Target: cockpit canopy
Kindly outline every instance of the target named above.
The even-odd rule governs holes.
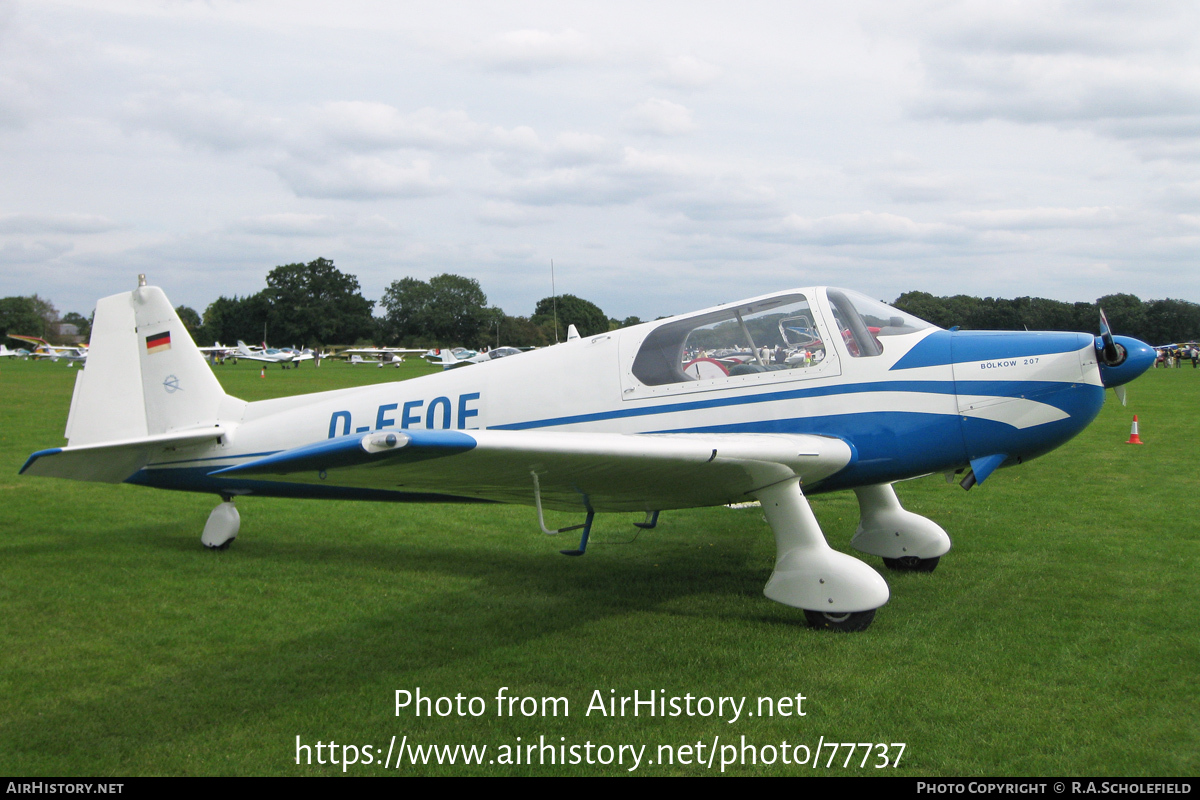
[[[831,288],[823,290],[833,320],[828,320],[807,293],[795,292],[776,295],[709,311],[665,323],[654,329],[640,345],[632,367],[633,375],[646,387],[773,371],[815,369],[831,355],[830,347],[841,346],[843,354],[852,358],[873,357],[883,354],[885,337],[913,333],[933,326],[892,307],[849,290]]]

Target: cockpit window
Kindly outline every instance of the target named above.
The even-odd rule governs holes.
[[[814,322],[816,316],[805,295],[795,294],[768,298],[758,302],[716,311],[663,325],[652,332],[640,347],[632,368],[633,373],[644,385],[655,386],[767,372],[811,368],[827,358],[826,344]]]
[[[882,337],[908,334],[931,327],[930,324],[888,305],[854,292],[831,288],[826,291],[837,325],[851,357],[871,357],[881,355],[884,349]]]

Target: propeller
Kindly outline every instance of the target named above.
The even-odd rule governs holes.
[[[1099,309],[1100,319],[1100,336],[1103,344],[1102,351],[1105,363],[1110,366],[1116,366],[1123,361],[1123,354],[1119,352],[1118,348],[1115,342],[1108,322],[1105,314],[1102,308]]]
[[[1126,349],[1115,341],[1105,314],[1102,308],[1100,308],[1100,337],[1101,343],[1098,349],[1104,365],[1115,368],[1125,362],[1127,355]],[[1113,387],[1116,395],[1124,408],[1127,404],[1127,398],[1124,385],[1120,384]]]

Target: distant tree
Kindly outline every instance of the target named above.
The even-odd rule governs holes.
[[[1151,344],[1162,344],[1200,340],[1200,305],[1183,300],[1166,299],[1148,301],[1146,305],[1144,339]],[[1118,329],[1117,333],[1124,333]]]
[[[75,326],[80,342],[87,342],[90,337],[90,320],[75,312],[69,312],[63,316],[60,323],[63,324]],[[60,327],[60,334],[62,333]]]
[[[1076,319],[1076,313],[1073,304],[1041,298],[1022,297],[1018,299],[1020,316],[1023,326],[1029,330],[1066,331],[1079,330]]]
[[[384,327],[390,344],[398,342],[450,345],[464,344],[472,347],[487,343],[493,316],[487,306],[487,298],[476,280],[453,274],[441,274],[426,282],[410,277],[391,282],[380,303],[385,308]]]
[[[340,272],[331,260],[319,258],[306,264],[295,263],[277,267],[267,274],[265,295],[268,305],[267,319],[270,337],[280,346],[287,344],[350,343],[373,332],[375,323],[372,316],[373,303],[362,297],[357,277]]]
[[[543,329],[535,324],[527,317],[516,317],[505,315],[500,325],[500,344],[505,346],[524,347],[541,347],[553,342],[547,339]]]
[[[1073,324],[1072,329],[1079,331],[1094,331],[1098,333],[1098,324],[1099,320],[1097,307],[1094,304],[1085,302],[1077,302],[1072,304],[1073,320]]]
[[[414,343],[419,340],[424,341],[431,336],[428,329],[428,308],[432,300],[432,291],[428,283],[412,277],[406,277],[391,283],[385,291],[380,303],[385,311],[382,327],[385,332],[385,339],[388,344],[397,344],[401,342]]]
[[[1147,338],[1146,311],[1145,304],[1133,294],[1112,294],[1099,298],[1095,304],[1103,309],[1113,332],[1143,339]],[[1099,314],[1097,310],[1091,323],[1085,330],[1098,331]]]
[[[176,307],[175,311],[191,336],[195,340],[203,323],[199,314],[193,309],[187,306],[183,305]]]
[[[970,298],[974,301],[967,314],[963,327],[980,330],[1018,330],[1022,329],[1022,323],[1018,310],[1013,301],[1001,298],[986,297],[981,300]]]
[[[927,292],[911,291],[902,294],[891,304],[899,309],[939,327],[948,328],[958,323],[952,321],[946,298],[936,297]]]
[[[1113,294],[1099,298],[1095,303],[1077,302],[1072,304],[1038,297],[1021,297],[1011,300],[1000,298],[979,298],[962,295],[951,297],[937,297],[925,292],[906,292],[892,304],[898,308],[944,328],[957,325],[966,329],[1076,331],[1099,333],[1099,309],[1103,308],[1114,332],[1157,344],[1188,341],[1200,338],[1200,305],[1188,301],[1171,299],[1144,301],[1131,294]]]
[[[269,305],[265,291],[252,296],[227,298],[222,296],[208,306],[204,314],[202,327],[197,338],[199,342],[206,344],[219,341],[224,344],[235,344],[239,339],[251,344],[260,342],[268,319]]]
[[[45,331],[44,321],[38,313],[37,307],[32,298],[28,297],[13,296],[0,299],[0,336],[6,336],[10,333],[14,334],[44,337]]]
[[[490,347],[501,346],[500,337],[506,316],[503,310],[494,306],[490,306],[485,309],[484,334],[483,338],[485,345]]]
[[[1095,305],[1088,303],[1067,304],[1063,302],[1032,297],[1021,297],[1012,299],[958,295],[950,297],[937,297],[925,292],[906,292],[891,304],[906,312],[944,328],[957,326],[967,329],[1012,330],[1073,330],[1092,331],[1097,329],[1098,317]]]
[[[568,293],[555,298],[551,297],[544,298],[537,303],[532,321],[544,329],[548,329],[553,337],[555,321],[555,307],[557,311],[557,323],[560,342],[565,339],[568,326],[574,323],[581,336],[585,337],[607,332],[609,328],[607,316],[597,305]]]

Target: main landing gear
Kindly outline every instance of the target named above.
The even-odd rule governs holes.
[[[234,504],[232,497],[223,496],[223,502],[212,511],[206,523],[201,539],[205,547],[214,550],[226,550],[237,536],[240,525],[240,516]]]
[[[817,629],[847,632],[863,631],[871,625],[877,609],[888,601],[890,594],[886,582],[875,570],[856,558],[830,549],[796,477],[759,490],[756,494],[775,536],[777,549],[776,566],[763,592],[768,598],[803,610],[808,624]],[[937,523],[903,509],[889,483],[855,489],[862,517],[851,543],[859,551],[883,557],[886,567],[898,571],[931,572],[951,546],[949,537]]]
[[[794,477],[758,491],[756,495],[775,535],[777,550],[776,566],[763,592],[769,599],[804,610],[808,622],[812,627],[841,631],[862,631],[871,624],[876,609],[885,604],[890,596],[887,584],[876,571],[858,559],[830,548],[800,487],[798,478]]]

